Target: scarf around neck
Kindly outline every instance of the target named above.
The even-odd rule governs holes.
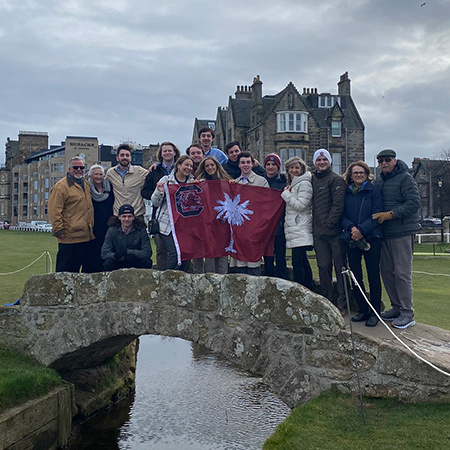
[[[110,183],[107,179],[103,179],[102,182],[102,188],[103,192],[102,193],[98,192],[92,180],[90,178],[88,181],[90,186],[91,192],[91,196],[93,201],[100,202],[105,201],[109,196],[111,191],[111,187]]]

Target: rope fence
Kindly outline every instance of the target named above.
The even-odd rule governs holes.
[[[380,321],[394,338],[403,346],[417,358],[439,372],[446,376],[450,377],[450,373],[446,372],[425,359],[418,354],[398,337],[392,330],[390,326],[386,324],[372,305],[368,299],[353,273],[350,269],[348,269],[342,272],[348,275],[351,279],[356,287],[358,288],[366,302],[370,308]],[[449,276],[444,274],[439,274],[442,275]],[[429,275],[435,275],[434,273]]]
[[[0,276],[12,275],[20,272],[30,267],[38,261],[43,257],[45,256],[46,258],[46,273],[48,273],[52,272],[52,267],[53,267],[51,255],[48,251],[45,251],[37,258],[34,261],[22,268],[8,273],[0,273]]]

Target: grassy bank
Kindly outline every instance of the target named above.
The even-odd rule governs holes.
[[[262,450],[292,450],[311,449],[334,450],[389,449],[407,450],[418,449],[444,450],[450,447],[450,404],[401,404],[393,400],[381,399],[364,399],[366,425],[363,424],[357,398],[333,392],[326,392],[307,404],[293,410],[289,417],[277,427],[276,432],[265,443]]]
[[[20,355],[14,354],[6,350],[0,350],[0,413],[9,408],[22,404],[30,399],[35,398],[46,393],[52,388],[62,383],[61,378],[54,370],[39,366],[30,358]]]

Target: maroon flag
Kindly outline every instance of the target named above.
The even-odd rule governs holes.
[[[229,255],[239,260],[257,262],[263,255],[273,256],[275,234],[284,206],[280,190],[232,183],[225,181],[202,181],[197,183],[165,185],[169,214],[179,262],[203,257],[212,258]]]

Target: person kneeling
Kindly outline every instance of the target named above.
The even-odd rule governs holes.
[[[108,223],[109,226],[101,252],[105,271],[110,271],[122,268],[152,268],[152,263],[151,257],[152,252],[150,243],[145,224],[143,220],[134,216],[134,208],[128,204],[124,204],[119,209],[118,217],[112,217]]]

